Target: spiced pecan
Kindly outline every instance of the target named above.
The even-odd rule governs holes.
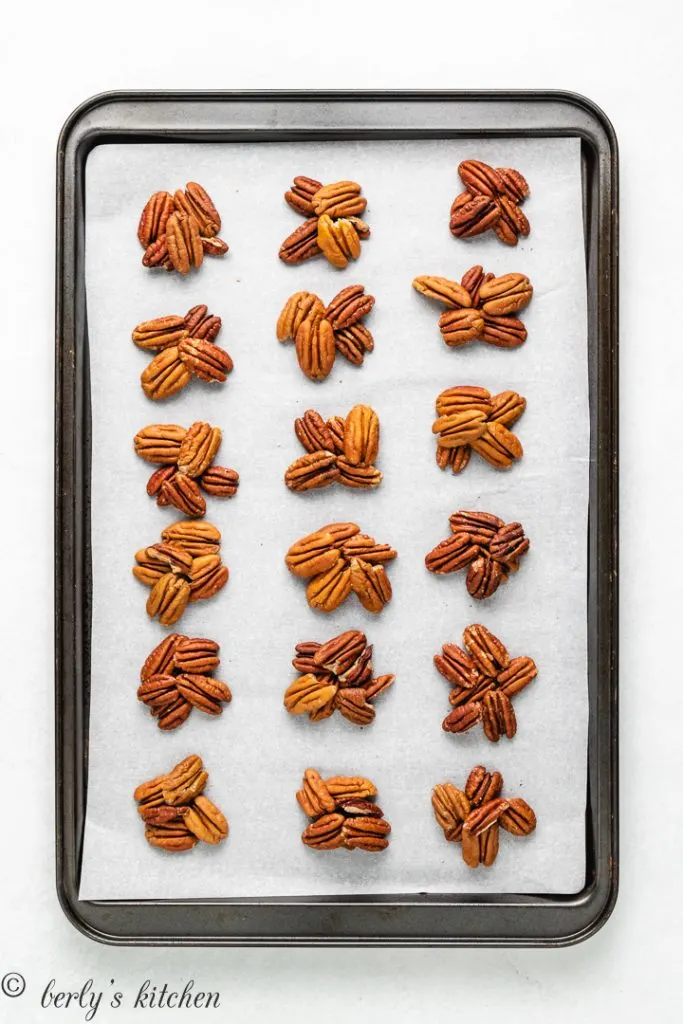
[[[337,456],[337,465],[339,476],[338,482],[343,486],[359,489],[376,488],[381,484],[383,477],[382,473],[374,466],[364,466],[352,464],[344,456]]]
[[[174,209],[173,198],[167,191],[160,191],[154,193],[147,202],[142,212],[138,227],[138,238],[142,247],[146,249],[166,233],[166,225],[169,217]]]
[[[475,559],[470,565],[467,573],[466,582],[467,589],[470,596],[477,600],[483,600],[492,596],[501,584],[506,581],[506,575],[501,563],[485,554]]]
[[[477,807],[489,801],[496,799],[502,790],[503,780],[501,773],[497,771],[489,772],[484,766],[480,765],[474,767],[469,774],[465,786],[465,792],[473,807]]]
[[[484,626],[480,624],[474,624],[467,627],[463,633],[463,640],[471,660],[483,675],[497,678],[500,672],[506,668],[511,661],[507,650],[500,640]]]
[[[181,644],[188,639],[181,634],[173,633],[164,638],[147,657],[140,671],[140,681],[143,683],[153,676],[167,674],[174,667],[177,651]]]
[[[482,313],[475,309],[454,309],[443,312],[438,321],[442,337],[446,345],[453,348],[463,346],[475,339],[482,337],[485,325]]]
[[[309,673],[300,676],[286,689],[284,697],[284,705],[287,711],[292,714],[302,714],[314,712],[320,709],[334,698],[337,692],[337,684],[333,682],[326,682],[326,677],[320,678],[313,674]]]
[[[178,546],[194,557],[202,555],[218,553],[221,539],[221,534],[217,527],[208,522],[196,520],[180,520],[167,527],[162,531],[162,541]]]
[[[434,663],[441,675],[453,686],[461,687],[468,690],[475,688],[479,679],[479,675],[473,659],[455,644],[449,643],[442,646],[442,655],[434,655]]]
[[[318,217],[313,217],[308,219],[291,233],[284,241],[279,250],[279,259],[288,264],[297,264],[320,255],[322,251],[318,243]]]
[[[346,217],[334,221],[327,213],[318,217],[317,226],[317,245],[330,263],[339,269],[343,269],[351,259],[358,259],[361,251],[360,238],[355,223]]]
[[[162,482],[156,502],[161,506],[171,505],[190,517],[200,517],[206,514],[206,503],[196,482],[188,476],[175,471],[172,476]]]
[[[517,421],[526,409],[526,400],[515,391],[508,390],[500,393],[494,396],[491,401],[491,412],[489,416],[489,421],[501,423],[509,428]]]
[[[141,386],[146,396],[154,401],[162,400],[171,396],[184,388],[191,381],[191,374],[180,358],[178,348],[174,346],[161,351],[148,365],[141,375]]]
[[[508,832],[514,835],[525,836],[530,834],[536,829],[536,814],[526,801],[519,797],[515,797],[508,800],[508,808],[500,815],[499,822],[500,826]]]
[[[324,214],[334,218],[357,216],[363,213],[367,205],[367,201],[361,197],[361,186],[351,181],[340,181],[335,183],[322,186],[314,195],[311,200],[314,212],[319,217]]]
[[[178,471],[190,477],[199,477],[211,465],[220,446],[222,437],[220,429],[205,422],[197,421],[190,426],[182,440],[177,459]]]
[[[512,739],[516,733],[517,727],[515,713],[511,702],[502,690],[493,690],[485,695],[481,703],[481,720],[486,738],[492,742],[498,742],[501,736],[505,735],[508,739]]]
[[[444,831],[445,838],[449,841],[457,841],[461,836],[463,823],[470,812],[471,804],[466,794],[451,783],[445,783],[434,787],[432,794],[432,804],[437,821]]]
[[[352,587],[352,571],[340,553],[336,552],[336,561],[325,572],[319,573],[310,580],[306,591],[306,595],[309,606],[314,609],[326,613],[330,613],[340,606],[350,594]]]
[[[199,795],[191,802],[184,817],[185,826],[200,840],[211,845],[216,845],[226,839],[228,835],[228,823],[222,812],[204,795]]]
[[[335,707],[342,716],[354,724],[362,726],[368,725],[374,720],[375,714],[374,706],[369,702],[365,689],[361,687],[346,687],[337,690],[335,698]]]
[[[527,276],[517,273],[510,273],[499,277],[496,277],[481,285],[479,296],[481,307],[485,314],[496,316],[508,315],[519,312],[527,306],[531,300],[533,293],[533,289]]]
[[[374,341],[371,333],[363,324],[357,323],[349,327],[336,329],[334,335],[336,348],[346,359],[354,365],[362,365],[366,353],[374,351]]]
[[[286,471],[284,478],[286,486],[292,491],[299,492],[325,487],[339,480],[340,472],[337,466],[337,457],[331,452],[321,450],[305,454],[293,462]]]
[[[158,317],[154,319],[140,323],[133,329],[132,339],[137,346],[143,350],[159,352],[167,348],[177,346],[182,339],[188,336],[188,331],[183,317],[170,315]]]
[[[336,675],[341,675],[354,665],[367,647],[367,639],[365,633],[359,630],[348,630],[322,644],[316,644],[312,654],[314,664]]]
[[[181,340],[178,347],[178,355],[186,370],[198,378],[207,382],[213,382],[224,383],[234,367],[234,362],[226,350],[204,338],[198,337],[189,337]]]
[[[498,422],[487,423],[481,435],[470,443],[473,450],[495,468],[500,469],[506,469],[511,467],[514,461],[520,459],[523,454],[523,448],[517,437],[502,424]]]
[[[190,638],[180,635],[173,647],[173,669],[179,673],[197,673],[205,675],[215,670],[220,663],[219,652],[219,645],[214,641],[204,638]]]
[[[138,432],[134,438],[134,447],[137,455],[147,461],[161,465],[172,465],[177,463],[183,441],[187,433],[186,428],[173,424],[151,424]]]
[[[371,311],[375,302],[374,297],[366,293],[363,285],[352,285],[341,290],[331,301],[324,312],[324,316],[332,324],[334,331],[350,327],[357,323]]]
[[[465,160],[458,166],[458,172],[467,190],[474,195],[482,194],[493,198],[504,190],[503,181],[498,172],[484,162],[475,160]]]
[[[440,542],[425,556],[425,565],[429,571],[439,575],[443,575],[458,571],[468,565],[477,557],[479,550],[478,546],[474,543],[470,534],[464,533],[457,533]]]
[[[329,374],[333,366],[335,355],[334,333],[332,327],[326,319],[319,320],[305,320],[297,331],[295,342],[298,363],[303,373],[310,379],[316,381],[324,380]]]
[[[486,418],[489,419],[493,406],[493,400],[489,391],[482,387],[460,385],[443,390],[437,397],[435,405],[438,416],[446,416],[467,411],[479,411],[485,414]]]
[[[520,320],[510,316],[502,316],[484,315],[483,322],[483,328],[481,332],[481,340],[497,347],[508,349],[518,347],[526,341],[527,333],[525,326]]]
[[[308,409],[302,417],[296,419],[294,426],[296,436],[308,454],[322,451],[328,451],[337,454],[337,450],[334,435],[320,414],[316,410]]]
[[[385,819],[373,816],[349,816],[344,822],[342,829],[343,844],[348,850],[361,849],[370,852],[377,852],[387,848],[389,844],[388,836],[391,831],[391,826]]]
[[[315,849],[335,849],[344,845],[342,830],[345,820],[344,815],[339,813],[328,813],[321,816],[309,824],[303,832],[301,837],[303,844]]]
[[[224,704],[230,703],[232,699],[232,694],[227,684],[205,675],[185,672],[180,674],[176,680],[178,692],[191,706],[213,716],[222,714]]]
[[[146,604],[147,615],[151,618],[158,617],[160,624],[166,626],[172,625],[182,617],[190,597],[190,586],[188,581],[172,572],[167,572],[156,581],[153,586]]]
[[[239,475],[235,470],[225,467],[212,465],[198,478],[201,488],[207,493],[214,496],[231,498],[236,494],[239,484]]]
[[[202,760],[198,755],[190,755],[174,767],[171,772],[163,778],[161,786],[162,796],[165,803],[170,806],[184,805],[188,804],[204,791],[208,778],[208,774],[205,770]]]
[[[212,598],[227,584],[229,577],[229,570],[222,562],[219,555],[203,555],[194,558],[189,576],[190,592],[189,600],[193,602]]]
[[[294,340],[301,325],[308,320],[316,321],[323,318],[326,312],[320,299],[313,293],[304,291],[295,293],[289,297],[279,316],[277,324],[277,337],[279,341]]]
[[[456,238],[471,238],[483,233],[495,225],[499,221],[501,214],[498,204],[490,197],[481,194],[470,196],[466,202],[452,205],[450,219],[450,231]]]
[[[353,558],[350,563],[349,576],[349,584],[364,608],[374,614],[378,614],[391,599],[392,595],[392,588],[384,566],[380,564],[372,564],[360,558]]]
[[[412,285],[420,294],[440,302],[450,309],[458,310],[472,307],[472,299],[467,289],[460,284],[443,277],[428,275],[413,278]]]
[[[304,176],[294,176],[292,188],[285,193],[284,198],[289,205],[298,212],[307,217],[313,216],[315,212],[313,204],[313,198],[322,186],[322,183],[314,179]]]
[[[482,719],[482,706],[480,702],[470,702],[455,708],[447,715],[442,724],[443,731],[454,733],[461,733],[467,731],[477,725]]]
[[[297,801],[307,815],[313,819],[324,813],[330,813],[334,811],[337,803],[317,770],[308,768],[304,772],[302,787],[296,794]]]

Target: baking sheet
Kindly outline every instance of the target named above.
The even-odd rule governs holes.
[[[578,139],[462,141],[99,146],[89,155],[86,174],[86,270],[93,418],[92,521],[93,575],[92,663],[88,798],[80,899],[109,899],[485,892],[576,893],[585,884],[586,698],[586,537],[588,490],[588,422],[585,285]],[[194,712],[182,729],[164,735],[135,697],[140,664],[165,632],[143,612],[147,591],[130,574],[135,549],[154,540],[177,513],[157,507],[143,490],[150,468],[131,451],[135,431],[151,422],[189,423],[201,417],[224,429],[220,461],[240,471],[241,489],[233,501],[210,500],[207,518],[220,526],[231,583],[216,599],[191,606],[177,628],[190,635],[206,635],[221,643],[221,676],[233,688],[234,700],[218,720]],[[484,622],[517,654],[534,656],[540,677],[514,701],[520,729],[513,742],[487,743],[480,728],[458,738],[441,732],[449,688],[432,666],[432,655],[473,621]],[[378,699],[374,725],[361,730],[336,716],[317,725],[285,714],[281,696],[294,675],[289,665],[296,641],[326,638],[350,627],[364,628],[375,647],[375,670],[396,673],[397,684]],[[305,604],[304,585],[287,572],[282,557],[293,540],[329,521],[350,519],[400,553],[389,569],[395,597],[379,618],[369,615],[352,599],[330,617],[315,613]],[[416,274],[433,273],[457,278],[477,261],[497,274],[518,270],[530,275],[536,294],[523,316],[530,338],[520,350],[504,351],[479,344],[453,351],[442,345],[437,325],[439,309],[410,288]],[[308,407],[343,416],[356,401],[371,404],[380,415],[382,487],[372,494],[330,489],[311,495],[290,494],[281,480],[286,467],[300,452],[292,421]],[[516,430],[525,448],[524,460],[503,475],[475,459],[459,478],[436,469],[431,428],[435,395],[455,383],[521,391],[529,405]],[[224,318],[220,342],[235,358],[235,371],[221,389],[195,383],[167,403],[148,403],[137,382],[147,357],[129,342],[133,325],[158,314],[182,313],[199,301]],[[506,793],[523,795],[536,809],[540,826],[530,839],[501,836],[501,852],[492,870],[469,871],[434,821],[429,798],[433,784],[450,779],[460,784],[476,762],[504,772]],[[306,288],[328,301],[339,288],[360,281],[378,300],[368,321],[377,345],[361,369],[338,358],[329,380],[317,386],[300,375],[292,346],[279,346],[273,328],[288,294]],[[277,261],[277,248],[300,220],[282,201],[282,193],[297,172],[332,181],[349,176],[363,183],[372,233],[358,262],[340,273],[321,260],[291,268]],[[191,178],[201,180],[220,209],[231,253],[187,278],[143,270],[135,231],[140,210],[152,190],[179,187]],[[137,783],[164,771],[190,752],[201,753],[210,772],[209,795],[227,814],[232,832],[226,844],[172,857],[147,846],[131,795]],[[299,842],[306,819],[293,798],[305,766],[330,774],[363,774],[372,778],[394,832],[385,854],[315,853]],[[480,508],[522,522],[533,545],[518,574],[488,602],[473,602],[460,574],[440,579],[424,571],[423,556],[448,530],[447,515],[458,508]],[[532,236],[511,250],[487,236],[469,243],[453,239],[447,228],[448,207],[459,186],[457,163],[470,156],[519,168],[530,180]]]

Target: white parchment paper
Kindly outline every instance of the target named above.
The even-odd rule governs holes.
[[[584,886],[587,713],[586,650],[586,528],[588,493],[588,431],[586,301],[578,140],[523,140],[202,145],[112,145],[96,147],[87,162],[87,292],[93,412],[92,527],[93,573],[92,672],[87,819],[80,896],[89,899],[234,897],[441,892],[574,893]],[[133,455],[132,437],[151,421],[188,425],[198,418],[220,425],[225,435],[219,461],[241,472],[240,491],[234,501],[209,500],[208,519],[220,526],[231,582],[216,599],[192,605],[177,628],[221,643],[221,677],[231,685],[235,699],[218,720],[195,712],[179,731],[163,734],[135,696],[140,665],[165,632],[144,613],[147,590],[130,575],[136,548],[153,542],[178,513],[157,507],[144,491],[151,468]],[[515,701],[519,730],[514,741],[488,744],[480,727],[458,738],[441,732],[449,688],[433,667],[431,656],[472,622],[482,622],[504,641],[512,654],[534,656],[540,675]],[[328,638],[348,627],[364,628],[375,647],[375,672],[395,672],[398,682],[378,700],[375,724],[361,731],[337,715],[317,725],[285,713],[281,695],[294,676],[290,663],[296,641]],[[282,560],[289,545],[304,534],[334,520],[352,520],[400,553],[389,569],[395,597],[379,618],[366,614],[353,598],[330,617],[309,610],[302,583],[288,573]],[[440,309],[410,288],[414,275],[432,273],[458,279],[474,262],[497,274],[524,271],[535,287],[533,302],[522,315],[530,335],[521,349],[506,351],[479,344],[449,351],[436,327]],[[372,494],[333,488],[305,496],[284,488],[283,471],[300,452],[292,421],[308,407],[343,416],[357,401],[371,404],[380,415],[382,487]],[[431,428],[436,394],[457,383],[525,394],[529,407],[515,429],[525,448],[524,459],[505,474],[474,458],[459,478],[436,469]],[[131,328],[146,318],[184,311],[201,301],[224,320],[220,342],[234,356],[235,370],[223,388],[194,383],[170,402],[152,404],[138,386],[147,357],[130,340]],[[275,319],[289,294],[310,289],[327,301],[344,285],[362,282],[378,301],[368,320],[377,348],[358,369],[339,356],[329,380],[317,386],[300,374],[293,349],[275,340]],[[434,821],[429,798],[434,783],[451,780],[460,785],[477,762],[504,772],[506,794],[521,794],[534,806],[540,824],[530,839],[501,835],[500,853],[493,869],[470,871]],[[277,261],[278,246],[299,221],[281,195],[297,172],[329,181],[352,177],[363,185],[372,233],[358,262],[340,273],[321,260],[291,268]],[[209,794],[231,822],[228,842],[172,857],[147,845],[132,797],[136,784],[169,769],[191,751],[201,754],[210,772]],[[203,182],[221,212],[230,255],[210,260],[188,278],[143,270],[136,230],[140,209],[153,190],[179,188],[192,178]],[[305,767],[324,773],[366,774],[378,785],[380,804],[393,827],[390,848],[381,855],[312,852],[299,841],[306,820],[294,799]],[[486,510],[523,523],[532,545],[518,574],[490,600],[478,604],[467,596],[463,573],[440,579],[424,571],[423,555],[448,534],[448,514],[459,508]],[[532,236],[511,250],[489,235],[469,243],[453,239],[448,230],[449,203],[460,188],[456,165],[471,156],[521,169],[533,190],[524,208],[532,224]]]

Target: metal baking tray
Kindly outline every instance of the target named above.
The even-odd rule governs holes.
[[[56,858],[58,895],[66,915],[86,936],[111,944],[226,945],[558,946],[577,942],[593,934],[608,918],[616,900],[618,875],[617,766],[618,259],[617,142],[608,118],[587,98],[563,92],[459,92],[205,93],[109,93],[89,99],[68,118],[59,138],[57,168],[56,376],[56,612]],[[399,139],[505,138],[573,136],[581,140],[588,303],[588,365],[590,392],[590,491],[588,537],[588,667],[589,713],[585,887],[574,896],[441,894],[437,895],[157,901],[83,901],[78,896],[88,776],[91,575],[90,568],[90,407],[88,330],[84,270],[86,156],[95,146],[112,143]]]

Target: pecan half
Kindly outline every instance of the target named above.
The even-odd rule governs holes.
[[[310,379],[316,381],[324,380],[329,374],[333,366],[335,355],[335,346],[334,333],[332,327],[327,320],[305,320],[297,331],[295,342],[298,363],[303,373]]]
[[[412,283],[413,287],[422,295],[440,302],[450,309],[455,310],[469,308],[473,305],[469,291],[460,284],[443,277],[428,275],[415,278]]]
[[[485,321],[481,313],[474,309],[454,309],[445,311],[439,318],[439,327],[443,339],[446,345],[453,348],[463,346],[475,339],[482,337],[485,326]]]
[[[326,312],[320,299],[313,293],[302,291],[290,296],[280,314],[277,324],[277,339],[282,342],[295,339],[298,331],[302,324],[307,320],[316,321],[322,319]]]
[[[473,807],[477,807],[498,797],[503,788],[503,779],[500,771],[488,772],[484,766],[479,765],[472,769],[466,781],[465,792]]]
[[[294,427],[296,436],[302,445],[308,453],[323,451],[338,453],[334,435],[326,423],[317,411],[310,409],[304,413],[303,417],[295,419]]]
[[[335,849],[344,845],[342,830],[345,820],[344,815],[337,813],[329,813],[321,816],[316,820],[308,825],[302,834],[302,842],[309,847],[316,849]]]
[[[493,690],[485,695],[481,703],[481,718],[484,732],[488,740],[492,742],[498,742],[501,736],[505,735],[508,739],[512,739],[516,733],[517,727],[516,719],[512,703],[502,690]]]
[[[199,795],[194,798],[184,817],[184,822],[187,828],[200,840],[211,845],[215,845],[225,840],[228,835],[228,822],[220,810],[204,795]]]
[[[520,797],[508,799],[508,807],[500,816],[498,825],[511,834],[522,836],[529,835],[535,830],[537,821],[535,813],[528,803]]]
[[[295,229],[285,240],[282,244],[278,254],[280,259],[287,264],[296,264],[318,256],[322,251],[318,242],[318,217],[312,217]]]
[[[454,203],[451,209],[450,226],[451,233],[457,238],[470,238],[483,233],[495,225],[499,221],[501,214],[498,204],[491,198],[485,195],[480,194],[469,197],[467,201],[458,204]]]
[[[333,683],[327,683],[315,675],[309,673],[299,677],[286,689],[283,702],[287,711],[292,714],[303,714],[317,711],[334,699],[337,692],[337,685]]]
[[[500,277],[496,277],[481,285],[479,296],[482,310],[486,314],[496,316],[509,315],[520,311],[528,305],[533,295],[533,289],[527,276],[517,273],[510,273]]]
[[[166,399],[186,387],[191,379],[191,375],[180,356],[178,347],[171,347],[162,351],[153,359],[142,373],[140,378],[142,388],[146,396],[154,401]]]
[[[495,560],[486,554],[475,559],[469,566],[466,582],[468,592],[475,600],[481,600],[491,597],[496,591],[501,583],[505,582],[506,577],[500,562]]]
[[[341,290],[331,301],[324,312],[324,316],[332,325],[335,330],[348,328],[357,323],[371,311],[375,302],[374,297],[366,293],[363,285],[352,285]]]
[[[349,578],[349,584],[364,608],[374,614],[379,614],[392,597],[392,588],[385,569],[381,564],[373,565],[360,558],[353,558],[350,563]]]
[[[178,355],[185,368],[200,379],[209,382],[215,382],[224,383],[234,367],[234,363],[228,352],[219,346],[201,337],[188,337],[180,341],[178,348]]]
[[[234,497],[237,492],[239,484],[239,475],[235,470],[225,467],[213,465],[209,467],[198,479],[203,490],[210,495],[229,498]]]
[[[337,557],[335,563],[324,572],[318,574],[310,580],[306,593],[307,600],[311,608],[327,613],[332,612],[344,602],[351,591],[352,585],[352,571],[340,553],[336,552]]]
[[[151,424],[138,432],[134,438],[134,448],[137,455],[147,461],[161,465],[171,465],[177,462],[183,442],[187,433],[186,428],[173,424]]]
[[[285,193],[284,198],[289,205],[298,212],[307,217],[313,216],[315,212],[312,200],[314,196],[322,186],[322,183],[314,179],[304,176],[296,176],[293,180],[292,188]]]
[[[325,214],[334,218],[357,216],[363,213],[367,205],[367,201],[361,197],[361,186],[351,181],[340,181],[335,183],[323,186],[315,193],[311,200],[314,212],[319,217]]]
[[[336,329],[334,335],[336,348],[346,359],[354,365],[362,365],[366,353],[373,351],[374,347],[374,341],[371,333],[362,323],[357,323],[349,327]]]
[[[380,430],[379,419],[373,409],[368,406],[360,404],[354,406],[346,416],[344,431],[344,454],[347,462],[354,466],[361,466],[368,467],[374,464],[378,455]]]
[[[447,715],[442,724],[443,731],[454,733],[461,733],[467,731],[477,725],[482,720],[482,707],[480,702],[470,702],[455,708]]]
[[[174,667],[176,654],[181,644],[188,639],[181,634],[173,633],[164,638],[147,657],[140,672],[140,681],[143,683],[154,675],[164,675]]]
[[[323,214],[317,220],[317,246],[331,264],[339,269],[343,269],[351,259],[358,259],[361,250],[360,243],[360,237],[354,222],[345,217],[335,221],[327,214]]]
[[[179,673],[201,674],[206,675],[216,669],[220,663],[219,652],[219,645],[214,641],[204,638],[191,638],[180,636],[174,645],[173,660],[173,666]]]
[[[188,336],[188,331],[185,325],[185,318],[177,316],[163,316],[137,324],[132,333],[132,340],[140,349],[158,352],[170,347],[177,346],[182,339]]]
[[[222,437],[221,430],[205,422],[198,421],[192,424],[186,433],[181,443],[177,459],[178,471],[190,477],[197,477],[202,475],[211,465],[220,446]]]
[[[320,450],[311,453],[307,453],[296,460],[286,470],[284,478],[286,486],[292,491],[299,492],[325,487],[339,480],[340,472],[337,466],[337,457],[332,452]]]
[[[172,196],[167,191],[159,191],[152,195],[143,209],[138,227],[138,238],[142,246],[146,249],[159,238],[165,234],[167,221],[174,209]]]
[[[444,784],[435,786],[432,792],[432,804],[437,821],[443,830],[446,839],[450,841],[457,841],[461,836],[463,823],[470,813],[471,805],[467,795],[451,783]]]

